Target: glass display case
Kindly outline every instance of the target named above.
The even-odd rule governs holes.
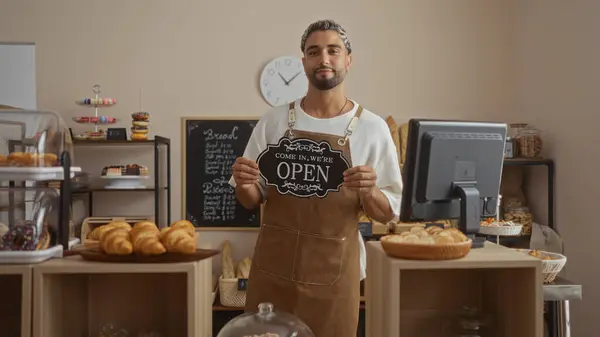
[[[70,163],[74,163],[73,150],[73,144],[70,132],[63,120],[57,113],[49,111],[11,110],[0,110],[0,180],[43,180],[62,179],[63,168],[62,155],[66,152],[69,156]],[[80,171],[80,168],[72,168],[72,172]]]
[[[69,248],[69,230],[70,180],[76,172],[81,172],[81,168],[73,165],[73,144],[70,131],[60,116],[53,111],[19,110],[0,110],[0,263],[36,263],[57,255],[62,256],[62,250],[57,242],[64,248]],[[42,182],[60,180],[59,189],[46,188]]]
[[[34,263],[43,261],[62,252],[62,247],[57,245],[60,222],[57,210],[60,206],[60,198],[56,189],[48,188],[14,187],[0,187],[0,263]]]
[[[258,313],[245,313],[236,317],[227,323],[219,333],[217,337],[314,337],[314,335],[308,326],[295,316],[288,313],[274,310],[274,306],[270,303],[262,303],[258,305]]]

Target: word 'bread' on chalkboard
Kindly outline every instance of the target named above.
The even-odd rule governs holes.
[[[333,150],[327,141],[317,142],[311,139],[299,138],[291,140],[285,137],[281,139],[277,145],[269,145],[257,158],[260,173],[267,185],[276,187],[280,194],[291,194],[298,197],[307,197],[316,196],[323,199],[330,191],[338,191],[343,183],[343,172],[349,168],[349,164],[340,150]]]
[[[187,219],[199,228],[225,229],[238,228],[258,228],[260,224],[260,209],[249,210],[245,208],[237,201],[234,188],[229,183],[232,173],[232,167],[237,157],[243,156],[247,143],[258,120],[232,119],[219,120],[215,119],[185,119],[184,125],[186,134],[184,153],[185,157],[185,171],[184,213]]]

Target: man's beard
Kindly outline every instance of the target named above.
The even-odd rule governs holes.
[[[312,73],[308,78],[309,82],[316,88],[323,91],[333,89],[345,80],[346,73],[343,69],[337,70],[332,68],[326,67],[315,69]],[[317,78],[317,72],[322,69],[328,69],[333,72],[333,76],[330,78]]]

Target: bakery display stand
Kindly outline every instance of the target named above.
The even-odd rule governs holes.
[[[5,231],[0,238],[0,286],[6,295],[0,307],[0,327],[7,336],[15,336],[30,337],[32,322],[32,276],[34,267],[52,258],[60,258],[70,246],[77,243],[77,239],[71,240],[69,231],[70,177],[81,168],[71,166],[70,136],[60,117],[55,112],[20,110],[3,110],[0,114],[0,135],[3,136],[0,149],[0,180],[8,185],[0,187],[1,213],[6,224]],[[37,183],[56,179],[59,183],[59,192],[51,188],[37,186]],[[50,216],[51,211],[57,211],[57,219]]]
[[[101,89],[100,85],[94,85],[93,87],[94,97],[88,98],[84,98],[75,102],[78,105],[90,108],[94,108],[94,116],[73,117],[73,121],[80,124],[90,124],[94,125],[94,130],[85,132],[86,133],[74,135],[74,139],[80,140],[84,140],[88,139],[93,140],[100,140],[105,139],[106,135],[105,130],[99,130],[99,125],[112,124],[116,123],[116,118],[102,115],[99,115],[99,109],[111,107],[117,103],[116,99],[112,98],[100,97]]]
[[[64,258],[50,260],[36,267],[33,271],[33,337],[102,336],[101,332],[125,330],[130,337],[212,337],[212,258],[191,262],[167,263],[118,263],[85,261],[81,256],[69,256]],[[106,336],[122,336],[118,335],[106,334]]]
[[[94,196],[96,193],[117,192],[129,192],[133,193],[148,192],[154,192],[154,217],[158,222],[167,224],[171,224],[171,146],[169,138],[159,136],[155,136],[154,139],[142,140],[79,140],[75,139],[74,143],[75,147],[90,147],[113,146],[123,147],[134,146],[144,147],[152,146],[153,150],[153,166],[154,176],[153,178],[154,186],[142,188],[130,188],[129,185],[122,188],[115,187],[115,184],[109,187],[87,188],[74,190],[72,194],[87,194],[88,200],[88,216],[94,216]],[[166,180],[163,184],[161,165],[161,148],[165,147],[166,157]],[[166,213],[165,219],[162,218],[162,212],[163,206]],[[132,180],[139,181],[140,177],[136,177]],[[161,204],[164,197],[166,205]]]

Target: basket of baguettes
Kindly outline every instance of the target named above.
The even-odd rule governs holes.
[[[221,251],[222,273],[218,280],[219,288],[219,297],[222,305],[228,307],[244,307],[246,302],[247,289],[244,288],[240,289],[240,278],[246,281],[249,277],[252,261],[248,256],[244,258],[236,265],[233,259],[232,248],[228,240],[224,240]]]
[[[97,227],[87,234],[83,246],[73,251],[88,260],[108,262],[133,262],[150,263],[173,262],[198,261],[218,254],[217,250],[197,249],[197,234],[193,225],[187,220],[176,221],[168,227],[159,229],[155,223],[147,220],[137,222],[132,225],[125,221],[116,220]]]
[[[450,228],[444,229],[439,226],[436,225],[428,227],[416,226],[407,231],[400,234],[393,234],[385,236],[380,239],[383,250],[390,256],[399,258],[425,260],[444,260],[461,258],[468,254],[472,246],[472,240],[456,228]]]

